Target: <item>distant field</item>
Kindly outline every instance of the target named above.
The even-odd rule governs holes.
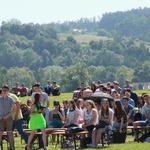
[[[104,37],[102,36],[98,36],[95,34],[96,35],[92,34],[75,34],[65,33],[67,34],[63,33],[59,33],[58,36],[59,34],[59,39],[62,40],[66,40],[68,36],[70,36],[74,37],[75,40],[80,43],[84,43],[82,42],[89,43],[91,41],[96,41],[105,40],[103,41],[107,40],[111,40],[111,38]]]

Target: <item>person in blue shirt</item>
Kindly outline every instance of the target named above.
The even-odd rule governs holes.
[[[128,125],[133,125],[134,117],[134,111],[133,106],[129,104],[129,99],[125,96],[124,98],[123,96],[124,108],[125,110],[127,115],[127,119]]]

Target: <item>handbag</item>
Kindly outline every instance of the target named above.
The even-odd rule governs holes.
[[[120,131],[116,131],[114,132],[113,133],[113,143],[125,143],[126,139],[127,132],[126,131],[122,131],[122,133],[118,132]],[[118,139],[118,137],[119,137],[119,138]]]
[[[80,141],[80,145],[81,149],[86,148],[88,147],[85,145],[92,143],[92,137],[84,137],[86,138],[82,138]]]
[[[104,127],[108,125],[105,121],[101,120],[99,120],[99,122],[96,126],[95,125],[96,129],[102,128],[106,128]]]
[[[65,149],[63,148],[67,149],[70,148],[74,148],[74,145],[72,141],[64,138],[62,138],[61,145],[61,149]]]

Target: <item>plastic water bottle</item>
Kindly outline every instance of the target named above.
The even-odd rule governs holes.
[[[83,119],[80,115],[78,118],[78,127],[82,128],[83,120]]]

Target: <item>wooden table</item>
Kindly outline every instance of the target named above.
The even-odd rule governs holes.
[[[8,132],[13,132],[13,134],[18,134],[18,131],[4,131],[2,137],[1,145],[0,146],[1,146],[1,150],[3,150],[3,140],[6,140],[7,144],[7,148],[8,146],[8,142],[9,144],[8,137]]]
[[[139,142],[139,132],[140,134],[139,130],[144,130],[144,133],[147,133],[148,130],[150,130],[150,126],[137,126],[136,128],[132,126],[127,126],[127,130],[130,129],[136,130],[135,131],[137,135],[137,142]]]
[[[76,150],[77,149],[76,144],[76,139],[78,135],[84,135],[90,133],[87,131],[85,131],[73,133],[67,133],[63,130],[56,130],[50,134],[53,135],[57,135],[68,136],[66,135],[70,136],[68,135],[73,136],[74,148]]]

